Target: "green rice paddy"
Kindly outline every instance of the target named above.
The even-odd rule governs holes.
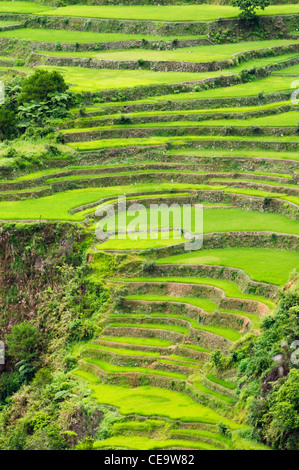
[[[107,60],[124,60],[124,55],[127,61],[137,61],[140,59],[147,61],[175,61],[200,62],[208,62],[220,60],[225,60],[231,58],[234,54],[249,51],[253,49],[261,49],[283,45],[294,44],[296,40],[274,40],[268,41],[241,42],[237,44],[207,45],[188,47],[183,49],[162,51],[143,49],[104,51],[99,52],[95,51],[74,52],[64,51],[50,51],[52,52],[40,51],[40,52],[51,56],[62,57],[84,57]]]
[[[128,415],[134,413],[145,416],[163,416],[172,419],[178,419],[184,421],[209,423],[214,424],[220,421],[224,422],[232,429],[242,428],[242,426],[221,416],[217,413],[209,408],[197,403],[183,393],[148,386],[144,387],[139,387],[134,389],[110,385],[94,383],[90,383],[90,386],[98,403],[111,405],[117,407],[122,415]],[[80,376],[81,371],[75,371],[74,374]],[[182,409],[184,409],[184,414],[182,417]]]
[[[256,281],[269,283],[277,285],[282,285],[286,283],[292,270],[299,270],[299,253],[297,252],[276,249],[250,248],[239,247],[237,248],[229,248],[209,250],[204,250],[190,254],[187,253],[171,257],[163,258],[157,261],[157,264],[200,264],[228,266],[244,270],[250,277]]]
[[[63,7],[54,10],[49,8],[46,15],[98,18],[129,19],[142,20],[165,21],[169,22],[174,21],[205,21],[214,20],[220,17],[225,18],[236,17],[239,13],[239,9],[226,5],[216,5],[203,4],[199,5],[176,5],[174,9],[172,5],[158,6],[157,5],[127,6],[120,5],[114,6],[91,6],[75,5]],[[294,4],[286,5],[272,5],[268,7],[263,11],[257,13],[264,15],[295,14],[299,14],[298,5]],[[12,7],[15,12],[17,7]],[[32,8],[30,3],[28,9]],[[18,4],[22,2],[14,2]]]
[[[176,48],[177,40],[210,39],[206,34],[192,35],[187,32],[212,30],[212,25],[195,23],[235,17],[232,27],[240,10],[227,5],[206,4],[188,5],[73,5],[54,7],[23,1],[0,1],[0,14],[32,15],[39,26],[0,32],[0,38],[17,39],[16,56],[20,55],[18,47],[30,48],[26,41],[56,43],[56,50],[47,52],[48,45],[39,46],[50,64],[82,64],[74,58],[96,59],[134,62],[135,69],[102,69],[74,66],[43,65],[46,59],[35,53],[37,68],[60,71],[74,93],[81,97],[55,130],[62,134],[48,139],[62,154],[52,159],[42,138],[29,142],[22,138],[13,142],[14,148],[33,163],[22,169],[15,160],[7,158],[8,141],[0,143],[0,222],[33,222],[64,221],[82,224],[91,241],[87,253],[91,282],[104,284],[112,299],[97,312],[93,337],[71,345],[69,353],[78,363],[71,375],[87,384],[96,403],[117,412],[117,421],[109,423],[109,432],[94,442],[94,449],[158,450],[167,449],[221,450],[266,448],[242,436],[239,431],[248,428],[243,410],[235,411],[238,378],[236,370],[220,370],[212,365],[211,354],[218,348],[224,356],[230,356],[230,348],[247,334],[259,334],[261,317],[276,310],[278,288],[284,285],[294,271],[299,272],[298,229],[298,112],[291,95],[299,73],[296,48],[281,49],[278,56],[270,48],[298,44],[298,40],[287,38],[244,40]],[[149,199],[181,204],[192,200],[191,219],[194,223],[197,204],[203,204],[203,248],[197,251],[182,252],[194,225],[185,227],[181,205],[170,212],[164,207],[99,220],[98,212],[123,194],[129,201],[149,204]],[[153,71],[143,62],[188,62],[187,68],[203,62],[208,72],[183,72],[179,63],[174,71]],[[34,71],[33,60],[20,67],[4,49],[0,60],[11,60],[12,67],[1,67],[1,81],[11,76]],[[299,11],[298,4],[270,5],[258,15],[293,15],[291,28]],[[234,55],[266,49],[247,61],[242,56],[239,65],[215,70],[214,61],[231,60]],[[209,272],[209,268],[196,269],[193,276],[185,266],[220,266],[215,272],[202,277],[197,272]],[[103,47],[104,42],[143,41],[138,49],[124,44]],[[233,434],[224,436],[216,431],[221,421]],[[107,237],[102,243],[97,237],[97,230],[104,227]],[[254,68],[264,68],[264,79],[254,74]],[[240,269],[240,276],[233,277],[226,268]],[[62,44],[69,44],[72,51],[62,51]],[[93,44],[86,52],[79,45]],[[4,21],[0,20],[0,27],[11,23]],[[75,59],[60,62],[59,58]]]

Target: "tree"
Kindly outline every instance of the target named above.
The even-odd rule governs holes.
[[[35,101],[39,102],[47,99],[51,95],[57,93],[63,93],[69,88],[65,82],[63,76],[59,72],[55,71],[50,71],[38,69],[31,75],[22,83],[21,92],[18,98],[19,103],[23,103],[31,101]]]
[[[0,140],[4,140],[13,138],[16,134],[17,132],[17,128],[16,126],[17,122],[17,118],[14,112],[8,109],[4,106],[0,106]]]
[[[211,353],[211,361],[214,367],[219,368],[222,366],[222,355],[220,350],[218,349]]]
[[[256,14],[256,10],[259,9],[264,10],[266,7],[270,5],[270,0],[231,0],[231,5],[235,7],[240,8],[241,12],[241,16],[247,19],[252,19],[254,18]]]
[[[298,385],[299,381],[299,369],[292,369],[289,375],[283,385],[275,391],[270,398],[270,404],[269,411],[264,420],[266,424],[265,426],[267,439],[278,448],[285,448],[286,446],[294,450],[299,450],[299,389]]]
[[[6,335],[6,341],[8,349],[8,354],[15,359],[19,360],[30,361],[36,357],[37,353],[37,349],[40,342],[40,335],[36,327],[32,324],[27,321],[21,323],[12,327],[11,334]]]

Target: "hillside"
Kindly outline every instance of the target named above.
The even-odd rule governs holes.
[[[299,121],[298,106],[299,60],[299,5],[282,1],[265,2],[254,13],[240,10],[238,0],[215,2],[168,0],[148,3],[142,0],[80,2],[0,1],[0,77],[6,91],[0,109],[0,341],[6,351],[0,366],[0,450],[9,450],[223,450],[299,450],[298,325],[299,273]]]

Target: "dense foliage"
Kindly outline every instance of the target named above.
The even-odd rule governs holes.
[[[1,265],[5,272],[1,285],[1,332],[5,332],[6,358],[5,370],[0,375],[0,405],[2,409],[0,429],[0,448],[21,449],[61,449],[70,448],[86,437],[92,437],[100,425],[102,412],[89,400],[90,392],[69,376],[68,372],[77,365],[76,358],[68,353],[79,341],[92,339],[98,331],[98,321],[110,296],[101,283],[92,283],[89,279],[89,268],[84,259],[84,253],[89,239],[82,229],[63,224],[35,225],[29,226],[5,226],[1,235],[2,249],[0,259]]]
[[[26,79],[22,78],[15,79],[8,83],[5,88],[5,95],[6,97],[5,106],[0,107],[0,140],[9,140],[18,137],[25,133],[25,137],[44,136],[53,132],[55,128],[57,120],[67,116],[68,110],[74,101],[74,97],[73,93],[69,91],[62,75],[55,71],[48,71],[38,69]]]
[[[241,16],[242,16],[247,19],[251,19],[255,17],[256,11],[257,10],[259,9],[264,10],[267,6],[271,5],[269,0],[232,0],[231,5],[235,7],[240,8],[241,12]]]
[[[240,406],[245,405],[249,418],[249,423],[253,425],[255,434],[269,445],[279,449],[299,449],[299,371],[294,347],[299,336],[299,285],[296,280],[281,292],[281,301],[277,312],[272,316],[266,316],[262,323],[262,332],[259,336],[247,335],[232,353],[232,359],[237,365],[238,371],[241,376],[240,384]]]

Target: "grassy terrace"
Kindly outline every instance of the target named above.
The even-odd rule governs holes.
[[[100,339],[109,342],[114,342],[122,344],[126,344],[143,346],[158,347],[167,347],[173,344],[169,341],[158,338],[143,338],[124,336],[126,337],[114,336],[102,336],[104,337],[100,337]]]
[[[31,14],[40,14],[45,12],[46,11],[54,9],[52,7],[40,5],[32,2],[22,1],[13,1],[15,2],[8,1],[4,1],[0,0],[0,13],[8,13]]]
[[[171,232],[163,232],[163,239],[161,232],[151,232],[150,237],[148,233],[143,234],[135,233],[132,237],[132,234],[127,234],[125,239],[121,238],[117,235],[113,238],[110,238],[102,243],[96,244],[95,247],[99,250],[144,250],[152,248],[156,248],[173,245],[186,242],[187,241],[180,233],[175,231]]]
[[[244,119],[234,119],[191,121],[185,122],[187,121],[155,122],[125,125],[105,126],[99,126],[79,129],[75,128],[61,131],[66,135],[81,132],[93,132],[98,130],[121,129],[165,128],[170,127],[222,127],[226,126],[241,127],[257,126],[264,127],[297,127],[299,114],[297,111],[290,111],[284,113],[267,116]]]
[[[117,407],[122,415],[128,415],[134,413],[144,416],[161,416],[173,419],[178,419],[184,422],[198,422],[214,424],[220,421],[224,422],[232,429],[241,429],[243,426],[225,418],[209,408],[197,403],[189,397],[183,393],[148,386],[135,388],[134,389],[110,385],[101,385],[92,374],[81,373],[81,371],[75,371],[74,374],[90,381],[90,385],[98,402],[102,404],[107,404]],[[182,417],[182,407],[185,411]]]
[[[297,41],[293,40],[280,40],[264,41],[244,42],[233,44],[213,45],[188,47],[174,51],[162,51],[142,49],[107,51],[95,52],[97,51],[74,52],[50,51],[52,52],[39,51],[51,56],[64,57],[86,57],[107,60],[125,60],[129,60],[137,61],[141,58],[147,61],[178,61],[201,62],[210,62],[216,60],[223,60],[231,58],[234,54],[252,50],[261,49],[282,45],[293,44]]]
[[[94,18],[142,20],[165,21],[169,22],[186,21],[205,21],[214,20],[220,17],[225,18],[236,17],[239,13],[238,9],[225,5],[213,5],[204,4],[200,5],[176,5],[174,9],[172,5],[159,6],[155,5],[133,6],[125,6],[121,5],[113,6],[90,6],[76,5],[58,8],[57,10],[50,9],[44,14],[59,16],[72,16]],[[295,14],[299,13],[298,5],[293,4],[286,5],[276,5],[267,7],[263,12],[258,13],[264,15]]]
[[[113,319],[109,322],[108,326],[114,328],[131,328],[147,330],[152,330],[167,331],[177,333],[188,336],[189,332],[188,328],[177,325],[172,325],[161,323],[162,324],[156,323],[136,323],[137,317],[132,318],[132,323],[121,321],[113,321]]]
[[[95,365],[106,372],[115,373],[125,373],[132,372],[136,373],[158,375],[168,377],[172,377],[183,381],[186,377],[185,375],[173,372],[170,373],[158,370],[153,370],[148,368],[142,367],[131,367],[117,366],[108,362],[100,360],[88,358],[84,356],[83,361]]]
[[[140,314],[141,315],[135,314],[131,317],[126,315],[126,319],[133,321],[130,323],[124,322],[122,316],[117,316],[111,315],[111,320],[108,325],[110,327],[120,327],[137,328],[153,330],[165,330],[188,335],[190,329],[184,326],[176,325],[177,320],[181,320],[185,322],[195,330],[201,330],[224,338],[234,342],[239,340],[243,335],[233,328],[209,325],[200,325],[194,320],[182,315],[177,315],[173,314],[171,315],[153,314],[149,316]],[[177,302],[181,303],[179,299],[171,298],[167,296],[131,296],[136,300],[147,300],[148,297],[153,297],[157,300],[152,301],[169,302]],[[196,298],[181,298],[183,303],[198,306]],[[141,322],[142,320],[149,321],[149,317],[153,322],[145,323]],[[171,324],[166,323],[171,321]]]
[[[141,294],[139,295],[128,295],[125,297],[129,300],[144,300],[150,302],[162,302],[168,300],[172,302],[187,303],[191,305],[194,305],[202,309],[206,312],[211,313],[215,312],[217,305],[216,303],[206,298],[196,297],[185,297],[181,296],[175,297],[171,297],[163,295]]]
[[[180,148],[182,149],[171,150],[166,153],[169,155],[187,157],[212,158],[210,157],[233,158],[241,158],[270,159],[292,160],[297,161],[299,160],[298,152],[279,152],[263,150],[249,150],[242,148],[237,150],[231,149],[232,150],[218,149],[210,149],[184,148]]]
[[[279,35],[280,19],[274,18],[276,39],[263,40],[267,33],[244,33],[242,26],[234,37],[239,10],[228,5],[209,4],[185,5],[73,5],[56,7],[30,2],[0,0],[0,28],[5,13],[28,14],[28,20],[21,29],[0,32],[2,63],[10,58],[12,67],[0,67],[0,79],[4,81],[37,68],[60,71],[77,98],[67,118],[49,122],[55,133],[37,139],[28,132],[14,141],[0,142],[0,221],[6,231],[10,220],[15,233],[27,222],[40,222],[65,221],[80,225],[87,235],[81,258],[88,261],[88,279],[80,270],[80,297],[87,295],[82,311],[74,310],[66,342],[67,356],[64,365],[76,364],[69,374],[87,385],[101,409],[108,405],[107,413],[94,437],[94,449],[189,449],[208,450],[265,448],[250,440],[246,415],[251,414],[251,404],[238,401],[247,392],[240,375],[247,374],[252,337],[261,334],[262,315],[273,315],[279,298],[279,290],[299,268],[298,183],[299,113],[291,97],[299,71],[298,54],[282,47],[278,56],[271,48],[299,43],[284,31]],[[222,26],[232,32],[233,43],[210,44],[175,48],[176,43],[161,46],[143,43],[130,45],[130,41],[170,42],[175,40],[206,39],[197,44],[206,44],[214,27],[225,37]],[[133,203],[146,203],[147,209],[100,219],[99,212],[123,195]],[[298,3],[268,6],[260,15],[290,15],[284,21],[287,29],[296,28]],[[203,204],[203,248],[197,251],[188,251],[184,245],[198,229],[195,225],[198,204]],[[92,59],[134,62],[135,70],[126,69],[124,64],[106,64],[119,69],[98,69]],[[149,204],[190,204],[191,226],[187,222],[181,207],[170,210],[162,206],[149,210]],[[244,61],[244,55],[237,66],[229,67],[234,56],[256,50],[259,57]],[[196,63],[206,63],[200,68],[209,72],[154,71],[149,68],[185,70],[180,62],[186,62],[185,69],[194,70]],[[23,58],[27,67],[16,67],[16,57],[31,49],[42,49]],[[72,387],[64,405],[58,401],[63,413],[75,403]],[[58,350],[59,338],[51,346],[54,350],[53,365],[64,359]],[[226,69],[213,71],[213,61],[229,61]],[[67,302],[63,309],[62,328],[68,328]],[[55,43],[57,47],[29,45],[27,41]],[[232,431],[226,435],[218,432],[220,421]],[[235,20],[199,25],[193,23],[214,21],[221,17]],[[127,42],[104,50],[106,42]],[[97,235],[102,227],[108,237],[102,242]],[[152,66],[141,61],[177,63]],[[218,368],[216,349],[225,357]],[[15,50],[7,53],[14,43],[4,38],[18,39]],[[66,280],[74,275],[70,268],[62,274]],[[206,31],[206,36],[187,35],[196,31]],[[260,25],[267,28],[272,20],[261,20]],[[38,315],[49,310],[44,302]],[[21,416],[21,423],[36,418]],[[38,246],[38,236],[34,242],[34,256]],[[95,301],[93,292],[99,292],[101,298]],[[13,396],[7,407],[15,407]],[[68,261],[68,253],[58,254]],[[83,405],[90,400],[86,392]],[[45,410],[52,415],[52,405]],[[72,244],[73,231],[67,241]],[[57,224],[63,229],[69,224]],[[28,443],[35,442],[31,434]]]
[[[269,231],[299,235],[299,228],[296,220],[292,220],[285,216],[273,213],[264,213],[256,211],[249,212],[241,209],[230,209],[230,210],[218,208],[210,209],[206,208],[203,213],[203,233],[245,231]],[[137,217],[135,213],[131,216],[124,213],[119,214],[114,218],[105,219],[104,223],[99,223],[98,227],[102,227],[108,231],[114,230],[114,221],[116,230],[122,231],[131,226],[133,228],[133,223],[138,221],[140,231],[146,230],[150,225],[151,229],[156,229],[184,227],[182,223],[182,207],[175,208],[169,213],[168,209],[156,209],[140,211]],[[196,209],[191,208],[191,220],[194,220],[196,216]],[[184,230],[189,230],[186,226]]]
[[[35,220],[43,219],[54,220],[72,220],[80,221],[84,220],[84,212],[71,214],[69,211],[82,205],[96,202],[107,197],[116,197],[122,194],[133,194],[137,192],[153,192],[156,188],[155,183],[143,184],[138,183],[133,185],[103,188],[94,187],[70,190],[48,196],[32,199],[9,201],[0,201],[0,220]],[[228,213],[226,209],[204,209],[205,233],[216,231],[247,230],[265,231],[271,226],[273,231],[298,234],[297,222],[282,215],[269,213],[252,212],[252,219],[248,219],[248,212],[237,209],[231,209]],[[158,185],[161,191],[198,189],[196,190],[215,190],[224,189],[225,186],[176,183],[168,182],[163,182]],[[257,190],[227,188],[225,192],[234,192],[238,194],[247,194],[262,197],[266,195],[297,203],[299,197]],[[237,215],[237,220],[233,217]]]
[[[243,293],[237,286],[234,282],[222,279],[218,279],[199,277],[190,277],[168,276],[162,277],[145,277],[127,278],[121,279],[121,282],[127,283],[132,282],[142,282],[146,283],[150,282],[159,283],[178,283],[197,284],[201,285],[212,286],[223,290],[226,297],[245,299],[258,301],[264,303],[269,306],[273,308],[274,306],[273,302],[266,298],[261,296],[257,296],[252,294]]]
[[[278,74],[287,75],[298,75],[299,77],[299,64],[297,64],[290,67],[285,68],[276,72],[275,74],[280,75]]]
[[[255,143],[258,147],[262,147],[263,142],[268,143],[287,143],[291,142],[295,143],[299,143],[299,137],[295,136],[277,137],[255,137],[223,136],[195,136],[169,137],[130,138],[108,139],[97,140],[86,142],[82,142],[68,143],[67,145],[78,151],[84,151],[99,150],[107,148],[133,147],[148,146],[155,146],[164,145],[167,143],[171,143],[174,145],[183,145],[189,142],[197,144],[213,143],[217,144],[238,142],[242,143],[242,147],[245,147],[249,143]]]
[[[52,196],[43,197],[38,199],[31,199],[20,201],[0,201],[0,219],[12,220],[13,219],[20,220],[27,219],[37,219],[44,218],[50,220],[66,220],[83,221],[85,217],[80,214],[69,214],[69,210],[76,208],[82,205],[99,201],[103,198],[110,197],[116,197],[119,195],[138,192],[154,192],[157,186],[153,184],[138,184],[133,186],[120,186],[105,188],[86,188],[66,191],[62,193],[57,193]],[[159,190],[169,191],[173,189],[190,189],[193,185],[184,184],[163,183],[159,185]],[[194,185],[194,190],[198,186],[199,185]]]
[[[18,24],[17,23],[16,21],[4,21],[0,20],[0,27],[14,25]]]
[[[157,116],[177,116],[182,115],[186,116],[191,115],[207,115],[216,113],[218,114],[231,113],[235,114],[244,113],[244,118],[247,113],[272,110],[277,111],[284,106],[292,106],[292,102],[290,100],[286,101],[280,101],[263,105],[232,107],[209,108],[178,110],[163,110],[131,112],[128,114],[130,118],[142,117],[143,118]],[[119,118],[119,113],[115,114],[101,114],[105,108],[98,108],[99,115],[77,118],[74,122],[82,127],[85,122],[91,122]],[[86,113],[97,113],[97,108],[86,109]],[[74,115],[79,110],[74,109],[73,111]]]
[[[222,445],[217,446],[217,443],[213,444],[210,444],[202,442],[196,442],[192,440],[190,441],[186,439],[162,439],[164,440],[152,439],[136,435],[137,436],[121,437],[118,436],[109,438],[105,440],[96,442],[94,447],[97,449],[109,449],[113,448],[122,449],[147,450],[164,449],[183,449],[208,450],[222,450]]]
[[[80,67],[65,67],[43,66],[47,70],[58,70],[63,74],[67,83],[71,84],[72,90],[78,92],[91,91],[93,92],[110,89],[120,89],[159,84],[165,84],[199,80],[217,75],[221,75],[221,72],[202,73],[182,72],[156,72],[148,70],[123,70],[120,74],[119,70],[101,69],[96,72],[92,69]]]
[[[261,92],[266,93],[270,93],[288,90],[292,90],[291,86],[294,80],[294,77],[284,76],[276,76],[272,75],[263,79],[251,82],[228,87],[218,88],[194,92],[168,94],[160,96],[150,96],[145,99],[133,101],[124,101],[120,104],[126,106],[130,104],[145,104],[162,101],[183,101],[222,98],[237,98],[250,96],[254,96]],[[192,74],[192,75],[196,81],[196,73]],[[112,103],[105,103],[105,107],[109,105]],[[121,103],[114,103],[114,106],[118,105]],[[159,74],[163,74],[163,72],[158,72]],[[167,72],[170,74],[173,72]]]
[[[12,31],[1,32],[0,37],[14,38],[31,41],[44,42],[56,42],[73,44],[78,43],[82,44],[87,43],[94,43],[128,41],[140,40],[144,39],[150,41],[171,41],[177,38],[173,36],[161,36],[142,34],[109,33],[99,33],[87,31],[55,30],[25,28]],[[180,36],[179,39],[184,40],[200,38],[205,36],[190,36]]]
[[[158,72],[147,70],[122,70],[121,73],[117,70],[105,69],[101,69],[96,72],[93,69],[81,67],[74,67],[52,66],[48,65],[38,68],[44,68],[47,70],[57,70],[64,75],[66,82],[70,84],[73,91],[80,92],[88,91],[95,92],[110,89],[120,89],[159,84],[164,84],[196,81],[223,75],[225,71],[204,72],[200,73],[186,72]],[[295,78],[287,76],[271,76],[257,81],[226,88],[222,88],[197,92],[175,94],[150,97],[134,102],[143,104],[154,101],[177,101],[210,98],[229,97],[252,96],[260,92],[274,92],[286,90],[291,90],[291,85]],[[246,67],[251,66],[251,62],[240,65],[238,69],[228,69],[225,74],[230,74]],[[123,101],[121,105],[126,105],[130,102]],[[271,61],[275,61],[272,56]]]
[[[157,264],[184,264],[215,265],[232,267],[244,270],[254,281],[270,283],[276,285],[282,285],[286,283],[292,270],[299,270],[299,253],[290,251],[258,248],[246,248],[240,247],[238,248],[229,248],[209,250],[203,250],[189,254],[187,253],[171,257],[163,258],[157,261]]]

